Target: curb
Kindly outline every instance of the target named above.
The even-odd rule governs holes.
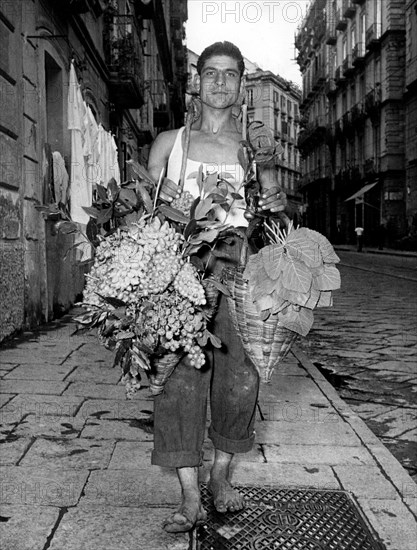
[[[404,257],[413,258],[417,258],[417,252],[409,251],[402,251],[390,249],[382,250],[374,249],[370,249],[364,248],[361,254],[371,254],[391,256]],[[334,245],[334,249],[336,250],[350,252],[357,252],[356,248],[353,245],[352,247],[340,245]]]
[[[347,422],[351,428],[360,440],[365,448],[370,452],[384,477],[393,485],[397,492],[401,501],[407,508],[413,516],[417,518],[415,507],[415,501],[417,494],[417,486],[409,474],[367,426],[364,421],[360,418],[338,394],[331,384],[330,384],[303,352],[294,344],[291,352],[299,362],[316,384],[319,389],[337,411],[345,422]]]

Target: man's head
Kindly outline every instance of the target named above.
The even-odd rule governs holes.
[[[227,56],[232,58],[237,61],[238,67],[240,74],[242,78],[245,68],[244,60],[239,48],[230,42],[226,41],[222,42],[217,42],[207,47],[201,54],[197,62],[197,72],[200,76],[205,63],[213,56]]]

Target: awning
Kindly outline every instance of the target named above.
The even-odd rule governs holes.
[[[378,180],[374,182],[366,185],[363,187],[361,189],[351,196],[343,201],[346,202],[355,199],[363,195],[379,183],[379,180]]]

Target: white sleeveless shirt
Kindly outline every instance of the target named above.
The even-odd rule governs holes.
[[[235,191],[244,197],[244,189],[242,184],[244,177],[244,170],[238,161],[234,164],[219,163],[205,163],[187,159],[187,162],[185,174],[184,189],[189,192],[196,198],[199,196],[199,192],[196,177],[189,178],[190,175],[198,172],[200,165],[203,165],[203,174],[206,175],[216,172],[233,185]],[[248,227],[248,222],[244,216],[246,207],[246,203],[244,199],[233,199],[229,196],[229,203],[233,200],[232,207],[228,213],[218,205],[215,208],[216,216],[221,222],[232,225],[236,227]],[[174,182],[179,182],[180,176],[183,153],[182,138],[185,128],[183,126],[178,132],[173,148],[168,159],[167,172],[167,177]]]

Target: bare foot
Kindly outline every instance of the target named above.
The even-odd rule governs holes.
[[[208,484],[208,487],[213,497],[215,509],[222,514],[228,511],[233,512],[243,509],[245,505],[244,497],[235,489],[232,486],[227,479],[223,478],[215,477],[212,475]]]
[[[183,493],[182,502],[178,510],[166,519],[163,524],[163,527],[166,532],[175,533],[191,531],[193,528],[202,524],[206,521],[207,515],[201,503],[200,493],[193,491],[184,491]]]

